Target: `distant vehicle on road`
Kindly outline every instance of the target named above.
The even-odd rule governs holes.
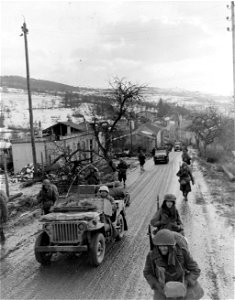
[[[167,149],[158,149],[158,147],[155,151],[154,160],[155,165],[159,163],[166,163],[166,165],[169,161],[169,153]]]
[[[174,151],[182,151],[182,143],[180,142],[175,142],[174,145]]]

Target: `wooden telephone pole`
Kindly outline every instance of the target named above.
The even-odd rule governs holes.
[[[232,34],[232,41],[233,49],[232,47],[233,53],[233,90],[234,108],[234,152],[235,150],[235,23],[234,6],[234,1],[232,1],[231,4],[231,22],[232,28],[231,26]]]
[[[32,153],[34,169],[34,178],[37,174],[37,167],[36,152],[34,134],[33,121],[33,117],[32,102],[31,98],[30,79],[29,66],[28,51],[28,47],[27,38],[28,30],[26,26],[26,23],[24,22],[22,27],[21,28],[23,32],[25,45],[25,52],[26,64],[27,82],[28,96],[29,108],[30,126],[31,137]]]

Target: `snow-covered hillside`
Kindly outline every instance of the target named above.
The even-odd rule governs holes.
[[[89,119],[90,113],[89,107],[86,103],[82,105],[77,109],[73,108],[61,108],[62,97],[58,96],[36,94],[32,94],[32,98],[33,114],[34,123],[38,124],[40,120],[43,129],[49,127],[57,121],[67,121],[67,117],[70,116],[74,122],[76,120],[71,116],[75,111],[79,113]],[[1,95],[2,111],[4,111],[4,124],[6,128],[13,126],[18,127],[28,128],[29,126],[28,94],[26,93],[15,93],[11,91],[7,93],[2,92]]]

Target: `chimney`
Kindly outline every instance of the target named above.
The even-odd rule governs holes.
[[[41,126],[41,121],[39,121],[38,135],[40,139],[41,138],[43,137],[43,134]]]
[[[67,135],[71,135],[71,126],[69,125],[67,125]],[[72,119],[70,115],[67,115],[67,122],[72,122]]]

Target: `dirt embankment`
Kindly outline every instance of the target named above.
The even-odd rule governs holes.
[[[235,182],[229,178],[227,174],[223,171],[223,164],[219,163],[210,163],[199,157],[194,154],[194,158],[198,161],[200,169],[208,185],[212,198],[211,202],[215,207],[219,215],[227,218],[230,225],[234,227],[235,223],[235,208],[234,204],[235,194]],[[232,160],[230,166],[235,164]],[[234,168],[235,171],[235,165]]]

